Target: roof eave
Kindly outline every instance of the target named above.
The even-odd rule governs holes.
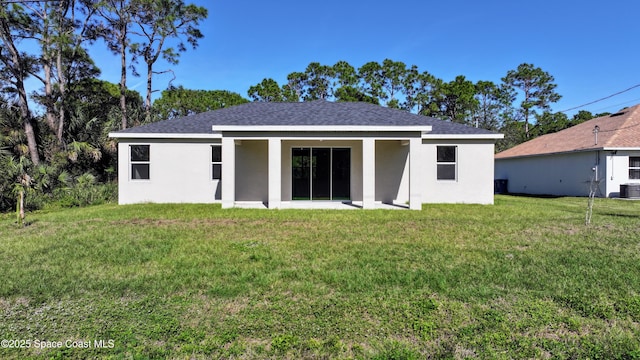
[[[504,134],[433,134],[425,133],[422,135],[422,139],[436,139],[440,140],[441,139],[477,139],[498,140],[504,138]]]
[[[203,133],[142,133],[128,132],[124,133],[118,132],[112,132],[108,134],[109,138],[117,138],[130,139],[134,138],[139,139],[218,139],[222,138],[222,135],[218,133],[211,133],[207,134]]]
[[[640,151],[640,147],[606,147],[601,150],[608,151]]]
[[[599,151],[608,150],[613,150],[608,148],[598,147],[600,148],[590,148],[571,150],[567,151],[563,151],[544,153],[528,154],[511,156],[499,157],[495,157],[496,160],[508,159],[525,158],[544,156],[555,155],[569,154],[585,152]],[[495,154],[498,155],[500,154]]]
[[[228,132],[266,132],[289,131],[327,132],[348,132],[369,131],[373,132],[377,131],[382,132],[403,132],[407,131],[432,132],[432,126],[428,125],[395,126],[345,125],[306,125],[296,126],[274,125],[251,125],[247,126],[237,125],[213,125],[212,129],[215,133]]]
[[[275,132],[284,131],[288,132],[292,131],[315,132],[419,132],[422,139],[452,139],[496,140],[504,138],[504,134],[497,134],[493,133],[489,134],[431,134],[432,126],[421,125],[419,126],[293,126],[244,126],[227,125],[223,126],[212,126],[212,133],[168,133],[146,132],[112,132],[107,135],[111,138],[130,139],[218,139],[222,138],[224,132]]]

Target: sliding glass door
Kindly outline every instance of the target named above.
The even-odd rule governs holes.
[[[350,200],[350,148],[292,148],[292,200]]]
[[[350,183],[351,165],[350,167],[351,152],[349,148],[332,148],[332,168],[331,166],[332,179],[331,183],[332,187],[332,200],[350,200]]]
[[[311,179],[311,153],[309,148],[294,148],[292,151],[292,200],[311,200],[311,195],[310,181]]]

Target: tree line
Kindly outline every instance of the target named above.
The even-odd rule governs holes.
[[[153,121],[152,99],[154,75],[171,72],[171,69],[157,69],[158,60],[163,59],[170,65],[179,63],[180,54],[190,48],[196,48],[203,35],[197,27],[207,16],[207,9],[179,0],[90,0],[22,1],[0,1],[0,166],[0,211],[16,203],[16,194],[32,193],[51,197],[58,189],[59,197],[70,203],[81,201],[68,194],[79,187],[79,182],[91,184],[111,181],[115,170],[115,144],[107,138],[108,132]],[[98,80],[101,72],[89,55],[88,47],[101,45],[118,57],[121,77],[118,85]],[[137,76],[139,68],[146,70],[146,93],[144,98],[127,88],[127,75],[130,71]],[[26,79],[35,79],[41,86],[37,91],[27,92]],[[43,112],[40,116],[34,112],[34,106]],[[39,196],[30,196],[32,202]]]
[[[344,61],[339,61],[333,65],[323,65],[317,62],[311,62],[303,72],[293,72],[288,75],[286,83],[279,85],[273,78],[266,78],[248,89],[248,97],[254,101],[310,101],[322,99],[333,101],[362,101],[464,124],[493,131],[506,133],[505,139],[497,143],[497,151],[503,150],[535,137],[560,130],[592,118],[593,114],[582,110],[570,119],[564,113],[551,113],[551,105],[560,99],[553,76],[532,64],[524,63],[506,73],[499,83],[482,80],[474,83],[461,74],[448,83],[426,71],[420,71],[416,65],[407,66],[404,62],[386,59],[380,63],[369,62],[357,68]]]
[[[553,76],[533,65],[525,63],[506,73],[499,83],[488,81],[471,82],[463,74],[448,82],[415,66],[388,59],[381,62],[369,62],[357,68],[343,60],[328,66],[313,61],[304,70],[290,73],[282,86],[269,77],[248,89],[247,98],[227,90],[193,90],[171,85],[153,102],[155,76],[173,72],[170,68],[157,69],[158,60],[163,59],[170,66],[178,63],[183,52],[196,48],[203,35],[197,26],[208,16],[207,9],[179,0],[58,0],[0,2],[0,187],[0,211],[7,211],[26,197],[26,207],[36,208],[53,201],[72,206],[98,201],[115,196],[116,144],[106,136],[109,132],[150,122],[184,116],[253,101],[362,101],[505,133],[506,137],[497,144],[497,149],[502,150],[539,135],[559,130],[591,118],[592,113],[581,111],[570,119],[563,113],[550,113],[550,106],[560,99]],[[102,46],[117,56],[120,78],[117,84],[99,79],[101,72],[89,55],[88,48]],[[127,88],[127,74],[147,76],[144,96]],[[27,79],[35,79],[41,86],[30,93],[26,86]]]

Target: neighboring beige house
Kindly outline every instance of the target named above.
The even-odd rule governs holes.
[[[588,196],[593,182],[597,197],[619,197],[621,185],[626,188],[640,183],[640,104],[613,114],[593,119],[556,133],[544,135],[497,154],[495,158],[495,179],[508,179],[508,191],[514,193],[577,196]]]
[[[111,133],[110,137],[118,139],[119,204],[151,202],[164,203],[221,203],[223,208],[249,204],[271,208],[294,207],[308,207],[329,202],[349,204],[364,208],[375,208],[382,203],[420,209],[423,203],[493,203],[494,142],[503,135],[454,123],[365,103],[315,101],[295,103],[272,103],[256,102],[155,123]]]

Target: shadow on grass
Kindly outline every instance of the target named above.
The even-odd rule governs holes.
[[[508,192],[510,193],[504,193],[499,195],[505,195],[517,197],[531,198],[550,199],[565,198],[566,196],[559,195],[543,194],[534,194],[518,193],[514,193]]]
[[[13,221],[12,224],[14,226],[18,228],[26,228],[39,222],[37,221],[39,220],[32,220],[28,221],[24,221],[20,226],[17,221]]]
[[[601,215],[616,217],[629,218],[640,218],[640,214],[631,214],[619,213],[607,212],[598,213]]]

